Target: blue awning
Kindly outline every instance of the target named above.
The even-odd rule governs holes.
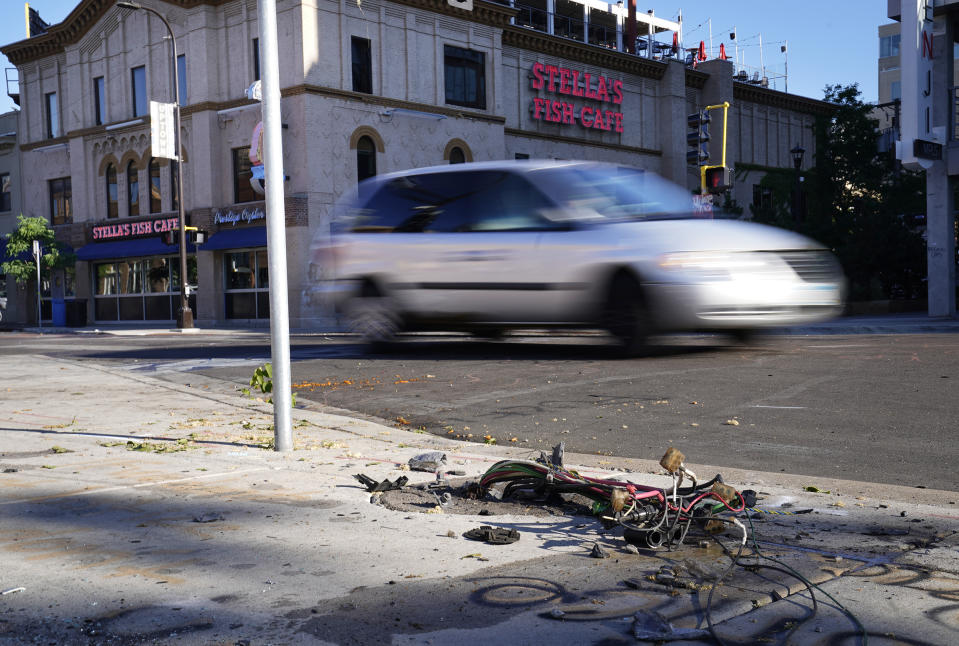
[[[198,248],[205,251],[228,249],[234,249],[254,247],[263,247],[267,246],[266,228],[261,226],[225,229],[221,230],[211,237],[208,242],[203,244]]]
[[[86,261],[113,258],[142,257],[165,255],[179,255],[179,245],[166,245],[158,236],[126,240],[88,244],[76,250],[77,259]],[[187,244],[187,253],[193,253],[195,249],[194,245]]]

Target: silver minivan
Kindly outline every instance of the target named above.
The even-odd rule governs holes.
[[[597,328],[609,331],[628,353],[640,349],[652,332],[719,331],[741,336],[761,328],[821,321],[838,315],[843,309],[845,281],[835,257],[820,244],[796,233],[744,221],[713,219],[697,212],[691,193],[650,172],[611,164],[555,161],[507,161],[438,166],[388,174],[366,180],[336,209],[330,235],[317,236],[311,247],[311,294],[334,306],[350,328],[369,342],[386,342],[402,331],[431,330],[464,331],[491,338],[516,328]]]

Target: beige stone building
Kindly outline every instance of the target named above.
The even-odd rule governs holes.
[[[636,53],[624,52],[626,9],[614,4],[554,0],[502,3],[473,0],[470,11],[458,0],[277,0],[291,327],[302,328],[323,324],[323,312],[305,303],[309,240],[328,231],[331,204],[366,175],[437,164],[512,158],[592,159],[651,169],[695,190],[700,172],[687,164],[687,114],[728,101],[727,166],[734,170],[733,196],[742,206],[760,198],[754,188],[768,168],[793,167],[790,150],[798,144],[806,150],[805,165],[813,163],[813,119],[830,111],[828,104],[772,90],[735,75],[731,61],[714,60],[689,64],[687,52],[669,45],[678,25],[640,12]],[[173,58],[165,24],[148,12],[119,9],[112,0],[82,0],[64,21],[42,35],[1,48],[19,72],[19,125],[23,213],[50,217],[59,237],[76,251],[75,280],[66,280],[65,298],[83,304],[86,323],[169,323],[176,315],[179,285],[177,246],[166,246],[160,236],[177,216],[174,164],[151,154],[149,101],[173,102]],[[140,0],[166,17],[176,37],[182,113],[183,200],[189,223],[209,233],[205,242],[189,250],[193,308],[198,327],[266,325],[268,310],[264,204],[252,181],[250,149],[261,107],[245,93],[259,75],[257,0]],[[720,122],[714,121],[711,154],[718,160]],[[65,182],[71,185],[68,204],[63,200]]]

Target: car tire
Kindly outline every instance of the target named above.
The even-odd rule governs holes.
[[[375,349],[394,340],[401,328],[401,319],[394,299],[383,295],[375,287],[369,286],[364,289],[360,295],[350,300],[346,309],[347,328],[349,332],[357,335],[365,344]]]
[[[639,283],[632,277],[621,275],[615,278],[610,288],[604,313],[605,327],[616,340],[619,347],[627,356],[635,356],[646,348],[650,332],[650,321],[648,309]]]

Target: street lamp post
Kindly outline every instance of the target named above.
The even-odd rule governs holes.
[[[790,152],[792,156],[796,175],[795,185],[792,203],[792,213],[795,227],[798,227],[802,218],[801,215],[801,170],[805,149],[798,143]]]
[[[185,209],[183,195],[183,180],[181,144],[180,109],[180,99],[177,64],[177,46],[172,27],[162,14],[155,10],[135,2],[120,1],[116,3],[117,7],[130,10],[144,10],[156,15],[164,25],[168,31],[172,47],[173,92],[175,101],[174,106],[174,141],[177,184],[176,188],[178,208],[179,239],[180,289],[181,306],[178,313],[177,324],[178,328],[194,328],[193,313],[189,304],[188,291]]]

